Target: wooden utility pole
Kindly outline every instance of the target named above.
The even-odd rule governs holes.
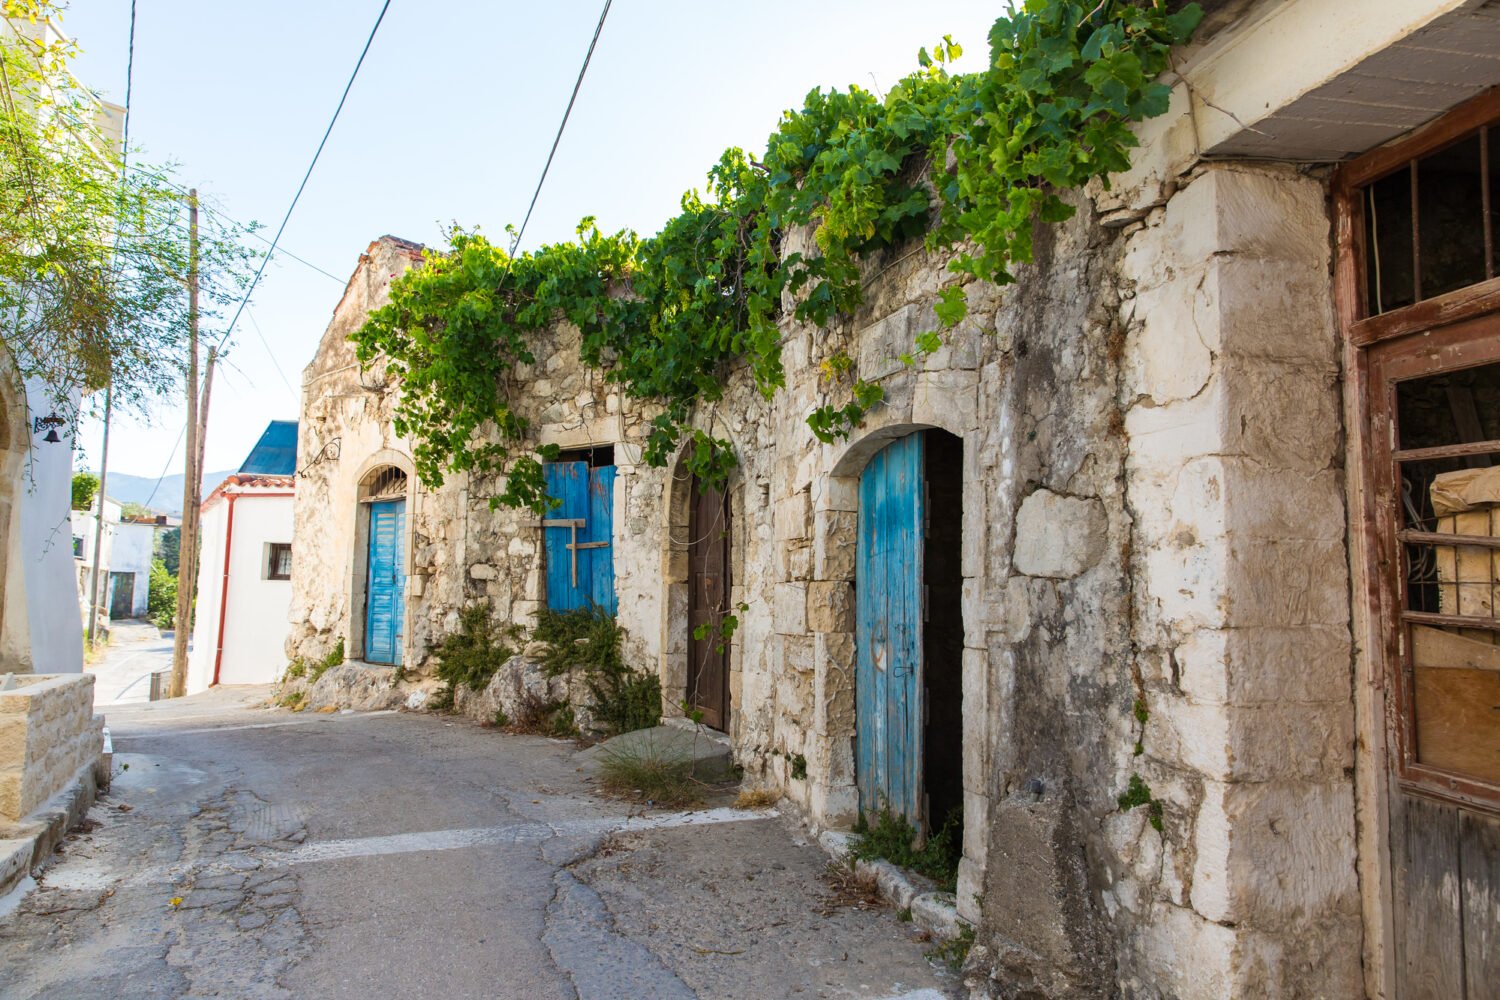
[[[199,320],[198,243],[198,200],[195,188],[189,191],[190,228],[188,288],[189,296],[189,351],[186,387],[187,407],[185,453],[185,474],[180,547],[176,618],[169,697],[180,697],[185,694],[188,646],[192,625],[192,614],[197,575],[199,506],[201,502],[200,433],[198,413],[198,327]]]
[[[97,493],[96,522],[93,545],[89,600],[89,614],[87,630],[87,643],[91,650],[96,642],[96,628],[99,609],[100,570],[105,520],[105,505],[110,424],[112,407],[112,380],[106,387],[103,440],[101,450],[100,472]]]

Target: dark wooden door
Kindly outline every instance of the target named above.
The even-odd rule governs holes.
[[[109,576],[111,585],[111,594],[110,617],[114,619],[123,619],[132,617],[133,609],[135,574],[124,572],[111,572]]]
[[[1382,631],[1388,750],[1389,826],[1397,1000],[1491,1000],[1500,996],[1500,603],[1500,363],[1500,320],[1488,318],[1381,345],[1368,352],[1368,508],[1372,547],[1371,570]]]
[[[702,713],[702,722],[714,729],[727,731],[730,707],[728,667],[730,649],[720,630],[730,601],[730,512],[727,495],[695,479],[690,500],[689,529],[689,649],[687,700],[692,707]]]

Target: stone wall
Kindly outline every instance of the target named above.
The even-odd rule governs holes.
[[[780,789],[819,828],[848,828],[862,808],[855,778],[855,594],[859,477],[870,457],[903,434],[937,428],[962,440],[960,518],[963,844],[957,910],[980,929],[969,978],[979,995],[1092,996],[1358,995],[1361,929],[1355,868],[1350,640],[1337,344],[1329,304],[1329,238],[1322,180],[1277,167],[1220,165],[1178,178],[1156,205],[1102,219],[1084,196],[1072,221],[1036,231],[1036,259],[1007,287],[968,283],[969,314],[938,352],[908,367],[895,358],[936,321],[933,310],[948,261],[907,246],[867,260],[866,305],[828,328],[784,327],[786,388],[766,402],[741,370],[728,373],[724,398],[694,415],[697,426],[732,441],[741,462],[730,482],[732,604],[745,606],[730,647],[731,742],[751,781]],[[538,338],[537,365],[515,373],[513,392],[543,442],[616,448],[614,567],[629,661],[659,670],[669,713],[682,697],[687,670],[687,477],[679,464],[652,470],[639,462],[643,410],[577,363],[577,334],[564,325]],[[384,462],[410,469],[407,446],[389,428],[398,387],[354,366],[344,339],[412,255],[400,243],[376,241],[358,270],[305,384],[291,655],[321,656],[339,635],[357,643],[348,613],[358,541],[359,480]],[[499,484],[455,477],[438,489],[412,487],[407,665],[420,671],[465,604],[487,600],[496,620],[525,625],[544,599],[540,525],[529,516],[487,507]],[[820,379],[816,361],[841,348],[887,396],[846,442],[819,444],[804,421],[811,409],[848,391]],[[1133,780],[1142,803],[1121,808]]]
[[[92,768],[102,752],[102,718],[93,716],[93,674],[31,675],[15,678],[16,686],[0,692],[0,822],[17,822],[66,788],[83,769]]]

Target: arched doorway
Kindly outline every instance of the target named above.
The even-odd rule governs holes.
[[[860,474],[856,584],[856,773],[863,812],[885,807],[907,819],[923,834],[939,830],[962,809],[962,441],[942,430],[923,430],[898,438],[874,454]]]
[[[356,585],[362,599],[355,604],[360,610],[356,632],[360,640],[360,658],[369,663],[400,665],[403,661],[403,642],[405,630],[406,533],[408,475],[396,466],[382,466],[368,473],[360,485],[361,569]]]

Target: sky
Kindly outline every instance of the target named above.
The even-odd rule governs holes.
[[[205,470],[236,469],[269,420],[297,418],[301,377],[361,252],[383,233],[435,245],[445,224],[478,225],[496,240],[524,215],[600,13],[603,0],[552,0],[546,3],[393,0],[321,158],[279,245],[325,273],[277,253],[233,334],[226,364],[214,377]],[[779,115],[816,86],[885,88],[916,66],[916,51],[949,33],[966,48],[959,71],[983,68],[988,28],[1004,7],[1001,0],[757,0],[617,0],[613,5],[521,249],[571,238],[580,217],[596,215],[602,228],[652,233],[677,212],[683,191],[703,186],[705,171],[729,145],[760,152]],[[260,222],[268,240],[288,207],[382,4],[380,0],[261,0],[255,3],[137,0],[130,134],[148,160],[174,162],[180,184],[197,187],[206,205],[233,220]],[[125,103],[130,0],[72,0],[61,25],[83,49],[74,74],[108,100]],[[182,471],[185,407],[166,400],[145,420],[123,416],[112,423],[109,464],[114,471],[150,477]],[[102,423],[85,421],[77,467],[97,469]],[[228,315],[204,324],[205,339],[221,337]]]

